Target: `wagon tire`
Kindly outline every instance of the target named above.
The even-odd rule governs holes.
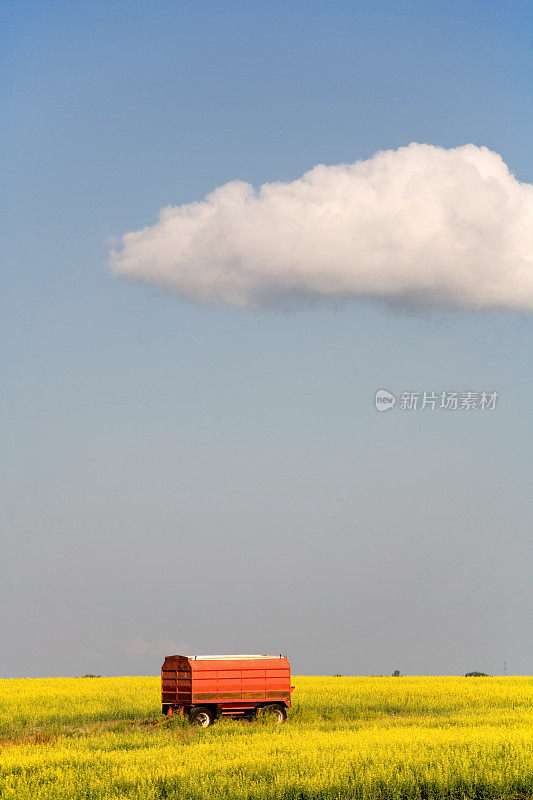
[[[189,719],[191,723],[199,727],[206,728],[213,724],[213,717],[212,713],[208,708],[199,706],[192,709],[189,713]]]
[[[264,706],[261,710],[261,715],[270,718],[278,724],[282,723],[286,720],[287,716],[286,710],[284,706],[277,704],[269,704],[271,705]]]

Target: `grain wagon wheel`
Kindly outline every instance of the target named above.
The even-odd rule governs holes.
[[[196,707],[191,710],[189,714],[189,718],[191,723],[203,728],[207,728],[212,724],[213,720],[211,713],[208,708],[204,707]]]
[[[281,724],[286,720],[287,716],[285,708],[283,706],[276,704],[271,704],[262,708],[261,715],[267,716],[271,719],[277,724]]]

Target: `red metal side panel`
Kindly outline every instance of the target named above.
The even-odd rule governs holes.
[[[290,664],[285,657],[271,657],[273,658],[241,659],[199,659],[190,658],[192,703],[233,703],[239,701],[270,702],[283,702],[290,706]]]
[[[167,656],[162,666],[161,674],[162,682],[162,704],[183,705],[191,704],[192,688],[191,671],[188,659],[183,656]]]

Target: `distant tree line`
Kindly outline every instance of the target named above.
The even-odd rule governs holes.
[[[464,677],[493,677],[486,673],[475,670],[466,673]],[[401,673],[399,669],[395,669],[392,674],[392,677],[401,677]],[[331,677],[345,677],[341,674],[335,674]],[[385,677],[382,675],[372,675],[368,677]],[[91,677],[89,676],[83,676],[86,677]]]

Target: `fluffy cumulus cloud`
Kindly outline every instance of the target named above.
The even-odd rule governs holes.
[[[157,284],[200,301],[255,307],[297,302],[306,298],[333,299],[369,297],[423,306],[453,306],[471,308],[506,307],[533,310],[533,185],[517,181],[498,154],[470,144],[450,150],[420,143],[396,150],[380,152],[368,160],[333,166],[318,165],[295,181],[266,183],[256,191],[250,184],[235,180],[216,189],[202,201],[163,209],[156,224],[122,236],[121,246],[111,252],[110,265],[116,274]]]

